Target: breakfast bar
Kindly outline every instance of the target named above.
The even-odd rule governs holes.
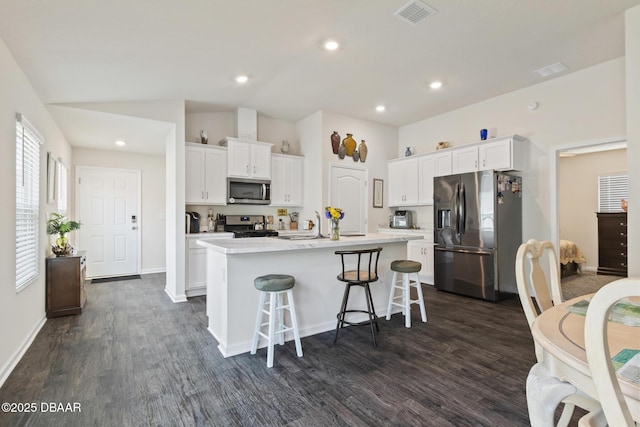
[[[242,239],[199,239],[198,244],[206,248],[206,269],[207,285],[206,308],[208,319],[208,329],[218,342],[218,348],[224,358],[250,351],[258,299],[258,294],[253,284],[255,277],[268,274],[286,274],[294,276],[296,281],[294,293],[299,330],[302,337],[332,330],[336,327],[336,314],[340,308],[345,285],[335,278],[341,269],[339,256],[335,255],[336,250],[382,247],[378,268],[380,279],[370,287],[377,315],[382,318],[386,313],[388,295],[391,284],[390,264],[394,260],[407,258],[407,241],[422,238],[417,236],[371,233],[363,236],[341,236],[340,240],[302,238],[298,240],[273,237]],[[364,297],[355,293],[350,300],[355,308],[365,308]],[[285,339],[290,341],[293,337],[287,335]]]

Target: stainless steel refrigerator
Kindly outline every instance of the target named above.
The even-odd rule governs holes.
[[[434,258],[435,273],[434,280],[436,289],[488,300],[495,301],[517,293],[515,277],[515,259],[517,250],[522,241],[522,177],[493,171],[482,171],[434,178],[434,232],[435,252]]]

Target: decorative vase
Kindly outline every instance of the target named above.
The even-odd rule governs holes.
[[[206,131],[205,130],[201,130],[200,133],[200,139],[202,144],[208,144],[208,135]]]
[[[368,148],[366,144],[365,145],[365,140],[361,140],[361,143],[358,148],[359,156],[361,162],[365,162],[368,152]]]
[[[347,156],[351,156],[357,145],[356,141],[352,138],[352,134],[348,133],[347,132],[347,136],[342,142],[346,148],[346,154]]]
[[[406,147],[405,156],[407,156],[407,157],[412,155],[410,147]]]
[[[356,150],[354,150],[352,156],[354,162],[358,162],[360,159],[360,155],[358,151]]]
[[[68,243],[64,245],[66,246],[59,246],[56,244],[52,244],[51,247],[53,253],[58,257],[64,256],[68,255],[71,252],[72,248]]]
[[[330,240],[339,240],[340,227],[339,226],[339,219],[332,218],[331,221],[331,225]]]
[[[331,143],[333,154],[338,154],[339,144],[340,146],[341,139],[340,135],[335,131],[334,131],[330,139],[331,139]]]
[[[340,159],[344,159],[346,154],[346,147],[343,140],[343,142],[341,142],[339,147],[338,150],[338,155]]]

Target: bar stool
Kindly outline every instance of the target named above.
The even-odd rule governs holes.
[[[341,255],[342,271],[337,277],[338,281],[346,282],[343,298],[340,310],[337,316],[338,320],[334,340],[334,344],[337,340],[339,329],[343,328],[345,324],[352,325],[370,325],[373,342],[374,347],[377,345],[375,332],[379,329],[377,321],[379,317],[376,315],[371,294],[369,284],[378,280],[377,266],[380,253],[383,249],[380,247],[373,249],[358,250],[348,251],[336,251],[335,254]],[[365,298],[367,305],[367,310],[361,310],[347,309],[349,294],[352,286],[360,286],[364,288]],[[367,314],[369,319],[361,322],[353,322],[345,320],[346,313],[363,313]],[[357,256],[357,266],[355,270],[347,270],[345,267],[345,258],[349,259],[351,255]]]
[[[426,312],[421,285],[418,274],[422,267],[420,262],[409,260],[396,260],[391,262],[391,269],[393,273],[386,318],[386,320],[390,320],[392,306],[394,305],[402,307],[402,312],[405,317],[405,327],[411,328],[411,317],[410,308],[411,304],[419,304],[421,314],[422,322],[427,322]],[[415,287],[417,291],[418,299],[412,300],[410,294],[411,287]],[[401,289],[401,294],[395,297],[395,294],[395,289]],[[400,280],[402,284],[398,286],[398,272],[402,275]],[[395,300],[401,298],[403,302],[395,302]],[[414,283],[410,282],[413,278]]]
[[[276,334],[279,335],[279,344],[284,345],[284,332],[293,331],[295,342],[297,356],[302,357],[303,355],[296,316],[292,290],[295,284],[294,276],[278,274],[270,274],[263,276],[257,277],[254,281],[255,288],[260,291],[260,296],[254,334],[251,351],[251,354],[256,354],[259,339],[260,335],[268,340],[267,349],[267,367],[273,367],[274,349]],[[289,327],[284,324],[282,310],[289,310],[292,325]],[[262,323],[262,318],[265,313],[268,317],[267,323]],[[266,335],[260,331],[265,326],[269,327]],[[283,293],[287,296],[287,306],[283,302]],[[269,301],[266,301],[266,294],[269,294]],[[276,323],[276,313],[278,318]],[[268,309],[264,308],[268,305]]]

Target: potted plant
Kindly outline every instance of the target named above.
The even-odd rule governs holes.
[[[68,220],[65,216],[57,213],[52,213],[50,218],[47,223],[47,234],[52,235],[58,235],[55,244],[52,244],[52,251],[58,256],[62,256],[66,255],[71,251],[71,247],[68,243],[67,233],[79,229],[81,225],[78,221]]]

